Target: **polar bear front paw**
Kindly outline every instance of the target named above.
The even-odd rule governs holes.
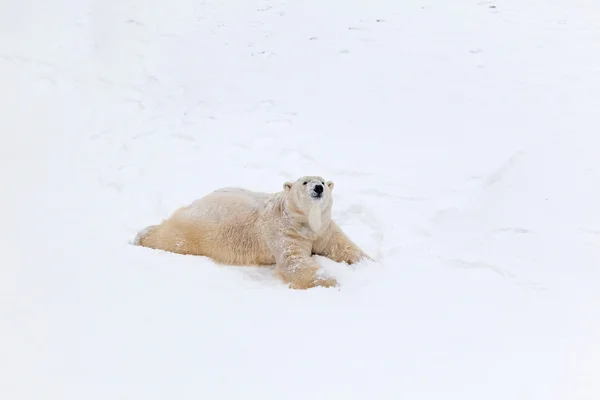
[[[337,281],[333,278],[317,278],[308,281],[306,280],[299,280],[293,281],[288,284],[291,289],[307,289],[317,287],[326,287],[324,288],[334,287],[338,285]]]
[[[370,256],[363,252],[358,250],[350,253],[345,257],[344,261],[348,264],[350,265],[359,263],[363,261],[374,261]]]
[[[279,273],[280,277],[286,282],[291,289],[307,289],[315,287],[332,287],[337,286],[337,282],[334,278],[322,275],[322,271],[317,267],[304,266],[298,268],[280,270]]]

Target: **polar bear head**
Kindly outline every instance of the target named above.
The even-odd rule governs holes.
[[[331,217],[331,208],[333,203],[332,192],[334,185],[333,181],[325,181],[321,176],[304,176],[293,182],[285,182],[283,186],[286,196],[287,209],[294,218],[307,221],[311,229],[315,232],[319,231],[325,222],[329,221]]]

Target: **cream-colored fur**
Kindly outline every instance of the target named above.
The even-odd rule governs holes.
[[[261,193],[239,188],[223,188],[213,192],[185,207],[180,208],[161,224],[148,227],[139,232],[134,241],[136,245],[183,254],[207,256],[219,263],[231,265],[275,265],[278,276],[288,283],[291,288],[304,289],[316,286],[334,287],[337,283],[333,278],[319,276],[319,266],[311,255],[315,254],[325,256],[337,262],[356,263],[362,260],[371,258],[349,239],[331,218],[333,181],[325,182],[320,176],[305,176],[293,182],[284,182],[283,191],[275,193]],[[323,190],[320,198],[314,198],[318,195],[315,189],[321,190],[316,186],[321,186]]]

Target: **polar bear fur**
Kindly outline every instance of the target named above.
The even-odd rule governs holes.
[[[218,263],[230,265],[275,265],[277,275],[292,288],[305,289],[316,286],[330,287],[337,284],[335,279],[319,276],[319,266],[311,255],[315,254],[327,257],[337,262],[356,263],[370,257],[351,241],[331,218],[333,181],[325,182],[321,176],[305,176],[293,182],[285,182],[282,191],[275,193],[260,193],[241,188],[225,188],[219,189],[177,210],[159,225],[149,226],[138,233],[134,241],[136,245],[182,254],[206,256]]]

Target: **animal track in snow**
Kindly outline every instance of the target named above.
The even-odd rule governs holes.
[[[132,137],[135,140],[140,139],[147,136],[155,135],[157,133],[154,131],[145,131],[147,132],[142,132],[137,134]]]
[[[181,134],[170,134],[169,136],[176,139],[191,142],[195,141],[195,138],[189,135]]]
[[[534,234],[536,233],[532,231],[524,228],[514,227],[510,227],[508,228],[503,228],[494,230],[494,233],[502,233],[523,234],[528,234],[532,233]]]
[[[292,124],[293,122],[293,117],[288,116],[281,114],[280,115],[270,118],[265,121],[266,124],[283,123],[288,124]]]

